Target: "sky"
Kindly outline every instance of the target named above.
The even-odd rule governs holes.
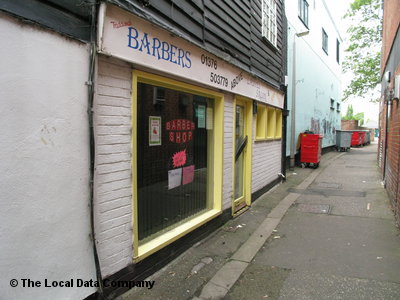
[[[335,21],[342,38],[343,39],[342,48],[344,50],[348,44],[347,39],[348,35],[346,31],[349,26],[348,20],[342,18],[345,13],[350,6],[351,0],[325,0],[325,2],[329,8],[331,14]],[[352,105],[355,113],[364,112],[365,122],[368,120],[376,121],[377,122],[379,118],[378,116],[379,112],[379,103],[372,103],[368,102],[368,99],[358,98],[353,97],[346,101],[342,103],[342,109],[341,111],[342,115],[346,115],[347,107],[350,103]],[[349,74],[342,74],[342,90],[346,89],[345,88],[350,82],[352,76],[349,72]],[[347,55],[344,52],[343,55]]]

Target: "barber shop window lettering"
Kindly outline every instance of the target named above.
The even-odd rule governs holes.
[[[195,123],[189,120],[181,119],[175,119],[177,120],[173,120],[166,123],[166,130],[168,131],[169,141],[173,143],[186,143],[187,141],[191,141],[193,137],[193,131],[195,128]]]
[[[157,61],[161,59],[178,65],[184,68],[191,68],[192,64],[190,56],[191,55],[190,51],[187,51],[165,41],[163,41],[156,37],[150,37],[148,33],[143,32],[143,33],[140,32],[135,28],[131,26],[128,29],[128,42],[127,46],[130,48],[135,50],[157,58]]]

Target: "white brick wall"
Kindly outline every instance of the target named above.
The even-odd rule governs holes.
[[[256,192],[277,178],[279,173],[281,172],[281,140],[274,141],[267,141],[253,142],[252,172],[252,193]]]
[[[226,209],[232,206],[232,196],[233,190],[232,183],[233,177],[232,179],[233,172],[232,168],[233,150],[233,124],[234,112],[233,103],[234,99],[232,94],[225,94],[224,101],[225,99],[224,106],[224,152],[223,175],[223,200],[222,208]]]
[[[132,156],[131,141],[131,93],[132,71],[130,66],[123,62],[109,58],[99,56],[98,65],[98,73],[96,81],[96,94],[94,102],[95,153],[94,201],[96,240],[101,269],[103,277],[107,277],[125,267],[132,262],[133,251],[132,246],[132,183],[131,160]]]

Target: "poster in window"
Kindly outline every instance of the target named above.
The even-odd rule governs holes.
[[[182,168],[180,168],[178,169],[169,170],[168,173],[168,188],[169,190],[177,187],[181,185],[182,177]]]
[[[198,125],[196,126],[199,128],[205,128],[206,122],[206,107],[202,105],[199,105],[197,108]]]
[[[191,165],[190,166],[184,167],[182,170],[182,185],[184,185],[193,182],[194,178],[195,165]]]
[[[149,146],[157,146],[161,145],[161,117],[157,116],[149,116]]]

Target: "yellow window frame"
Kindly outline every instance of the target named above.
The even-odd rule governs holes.
[[[282,110],[278,108],[271,107],[264,104],[257,104],[256,126],[255,131],[255,141],[263,141],[281,139],[282,137]]]
[[[275,139],[281,139],[282,137],[282,110],[280,109],[276,109],[276,124],[275,135]]]
[[[276,112],[275,108],[272,107],[268,107],[267,110],[268,110],[267,115],[267,139],[273,139],[275,138],[276,126]]]
[[[133,232],[133,260],[136,262],[140,261],[197,228],[201,226],[222,213],[222,195],[223,173],[223,146],[224,126],[223,122],[224,116],[224,99],[223,94],[161,76],[137,70],[134,70],[132,74],[132,173],[132,194],[133,212],[132,216]],[[212,209],[192,219],[139,246],[138,233],[138,212],[137,161],[137,93],[137,86],[139,82],[158,86],[198,95],[214,99],[214,118],[213,141],[214,141],[213,156],[211,159],[211,171],[213,175],[212,204]]]
[[[266,138],[267,117],[267,105],[257,104],[256,126],[256,131],[255,129],[256,134],[255,139],[258,140],[265,140]]]

